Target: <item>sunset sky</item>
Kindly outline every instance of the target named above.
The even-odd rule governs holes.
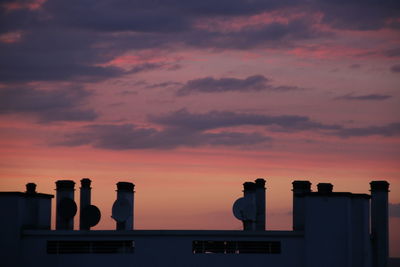
[[[135,225],[139,229],[241,229],[241,224],[231,213],[232,204],[242,193],[242,183],[263,176],[267,181],[267,229],[291,229],[292,180],[311,180],[314,191],[318,182],[332,182],[336,191],[369,193],[369,181],[383,179],[390,183],[391,256],[400,257],[400,230],[400,202],[400,1],[312,0],[130,0],[64,1],[58,0],[12,1],[2,0],[0,6],[0,191],[24,191],[26,182],[36,182],[39,192],[55,194],[55,180],[72,178],[76,183],[76,198],[79,202],[79,180],[88,176],[92,181],[92,202],[102,210],[102,220],[95,229],[115,229],[114,222],[110,217],[111,208],[116,196],[116,181],[129,181],[135,183]]]

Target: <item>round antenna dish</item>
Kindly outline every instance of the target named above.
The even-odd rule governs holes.
[[[58,206],[58,210],[61,217],[66,220],[73,218],[76,214],[77,210],[77,206],[73,199],[67,198],[62,198],[59,203]]]
[[[128,200],[124,199],[119,199],[115,201],[112,208],[112,215],[111,217],[118,222],[125,222],[132,214],[132,207]]]
[[[239,220],[245,220],[244,216],[244,212],[243,212],[245,204],[245,202],[244,198],[240,198],[236,200],[233,205],[233,208],[232,208],[234,216]]]
[[[101,216],[101,212],[100,211],[96,206],[92,205],[87,205],[82,211],[82,220],[83,224],[89,227],[93,227],[93,226],[97,225],[100,220]]]
[[[247,220],[254,221],[256,218],[256,208],[254,204],[250,201],[242,197],[242,198],[237,199],[233,205],[233,213],[236,218],[243,221]]]

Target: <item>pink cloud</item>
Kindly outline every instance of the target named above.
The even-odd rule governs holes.
[[[10,32],[3,34],[0,35],[0,42],[9,44],[16,43],[20,41],[22,37],[22,32],[20,31],[16,31],[14,32]]]
[[[10,11],[20,9],[26,9],[35,10],[41,8],[41,6],[48,0],[32,0],[30,1],[25,1],[17,2],[19,1],[11,2],[10,2],[3,4],[3,8],[4,6],[6,10]]]

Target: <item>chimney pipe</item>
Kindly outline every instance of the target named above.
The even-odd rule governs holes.
[[[244,199],[246,200],[247,206],[248,207],[250,207],[250,209],[255,208],[255,212],[256,210],[256,184],[252,182],[246,182],[243,184],[244,190],[243,189],[244,195]],[[243,226],[244,230],[253,231],[257,228],[256,227],[255,219],[256,218],[252,219],[248,219],[243,221]],[[251,210],[247,212],[247,216],[251,216]]]
[[[26,186],[26,193],[31,194],[35,194],[36,192],[36,184],[34,183],[27,183]]]
[[[386,181],[373,181],[370,183],[371,189],[371,228],[372,240],[373,262],[373,267],[387,267],[389,254],[389,237],[388,214],[388,201],[389,183]]]
[[[76,205],[74,202],[74,188],[75,182],[71,180],[57,180],[56,183],[56,230],[73,230],[73,218],[76,212]]]
[[[26,196],[25,201],[26,205],[26,209],[24,221],[24,228],[29,229],[36,229],[38,226],[38,220],[39,206],[38,199],[35,197],[37,192],[36,191],[36,184],[34,183],[27,183],[26,186]]]
[[[333,185],[330,183],[319,183],[318,185],[317,183],[318,192],[320,193],[327,194],[332,193],[333,189]]]
[[[91,189],[90,184],[91,186],[91,180],[88,178],[83,178],[82,180],[81,178],[80,197],[80,214],[79,229],[82,230],[89,230],[90,226],[86,224],[84,220],[83,219],[82,213],[85,207],[91,205]]]
[[[303,231],[305,226],[305,204],[304,195],[307,193],[311,192],[311,183],[308,181],[303,181],[297,180],[292,182],[293,187],[292,192],[293,190],[293,215],[292,213],[293,221],[293,230],[296,231]]]
[[[128,201],[132,208],[132,216],[129,216],[126,221],[122,222],[117,222],[116,225],[117,230],[133,230],[134,228],[134,184],[129,182],[118,182],[117,185],[117,200],[124,199]]]
[[[266,227],[266,190],[265,185],[266,181],[262,178],[259,178],[255,180],[255,192],[256,212],[256,230],[261,231],[265,231]]]

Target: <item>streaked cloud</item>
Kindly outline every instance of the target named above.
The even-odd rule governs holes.
[[[94,121],[98,116],[95,111],[89,108],[84,108],[82,104],[86,101],[91,94],[90,92],[80,87],[66,87],[50,90],[41,90],[30,87],[13,88],[9,87],[0,89],[0,114],[8,114],[12,113],[17,114],[31,115],[36,117],[42,123],[46,123],[58,121]]]
[[[158,88],[162,88],[175,87],[180,86],[183,84],[179,82],[168,81],[166,82],[165,82],[153,84],[146,86],[146,88],[151,88],[149,89]]]
[[[389,216],[397,218],[400,218],[400,203],[389,203]]]
[[[333,133],[335,135],[342,137],[358,137],[369,136],[373,135],[389,137],[392,136],[396,136],[400,135],[400,122],[395,122],[397,123],[392,123],[380,126],[355,127],[353,128],[343,128]]]
[[[351,64],[349,67],[352,69],[357,69],[361,68],[361,64],[355,63],[356,64]]]
[[[333,125],[316,122],[305,116],[288,115],[276,116],[271,116],[259,114],[250,114],[221,111],[212,111],[205,113],[191,113],[185,109],[182,109],[163,116],[150,116],[150,121],[163,126],[162,129],[150,127],[146,128],[131,124],[98,124],[88,125],[64,136],[61,141],[57,141],[54,145],[73,146],[89,145],[97,148],[115,150],[144,149],[173,149],[178,147],[219,146],[249,146],[266,143],[274,140],[264,132],[259,132],[255,129],[251,133],[238,130],[228,130],[223,128],[242,126],[264,126],[271,132],[281,131],[293,133],[304,131],[310,131],[324,135],[331,135],[343,138],[369,136],[373,135],[388,136],[400,135],[400,123],[395,123],[382,126],[375,126],[355,128],[349,128],[339,125]]]
[[[376,135],[388,137],[391,136],[396,136],[400,134],[400,123],[392,123],[380,126],[354,127],[347,127],[337,124],[328,124],[321,122],[315,121],[306,116],[290,115],[271,116],[262,114],[248,113],[239,113],[227,111],[211,111],[204,113],[192,113],[184,109],[182,109],[171,113],[159,116],[150,116],[149,119],[151,122],[163,125],[167,127],[172,127],[184,129],[199,130],[206,130],[247,125],[254,126],[266,126],[270,131],[287,132],[314,131],[323,134],[332,135],[345,138],[350,137],[356,137]]]
[[[293,0],[283,1],[257,0],[249,2],[244,0],[222,1],[169,1],[143,1],[119,2],[104,0],[83,4],[79,1],[66,1],[55,0],[43,2],[34,9],[21,4],[19,8],[6,8],[12,2],[7,0],[1,10],[0,35],[5,41],[0,43],[1,58],[0,65],[0,79],[4,82],[53,80],[58,81],[73,80],[94,81],[102,80],[159,67],[154,65],[132,66],[130,71],[114,66],[108,66],[107,63],[129,51],[138,51],[151,48],[170,49],[182,45],[199,49],[220,49],[218,50],[260,48],[291,49],[299,42],[330,37],[333,33],[329,28],[363,31],[386,28],[399,29],[398,18],[399,5],[395,1],[367,2],[360,5],[358,1],[348,1],[344,4],[336,1],[317,1]],[[227,30],[211,27],[199,28],[198,25],[210,19],[228,22],[237,18],[248,19],[267,13],[270,20],[261,20],[254,24],[237,25],[235,29]],[[166,66],[171,69],[182,68],[179,64]],[[390,55],[397,54],[395,50],[387,50]],[[288,8],[292,14],[288,17]]]
[[[397,64],[392,66],[391,65],[390,70],[395,73],[400,73],[400,64]]]
[[[142,128],[138,127],[133,124],[113,125],[109,124],[102,124],[100,125],[93,125],[87,126],[74,133],[65,136],[65,139],[54,144],[56,145],[71,146],[90,145],[97,148],[116,150],[141,149],[171,149],[183,146],[193,147],[210,145],[217,146],[247,146],[266,142],[271,139],[257,133],[245,133],[224,131],[216,133],[209,133],[180,128],[169,128],[162,130],[158,130],[154,128]]]
[[[385,56],[390,57],[399,57],[400,55],[400,48],[389,48],[391,49],[386,49],[383,53]]]
[[[264,126],[276,126],[275,130],[290,131],[295,131],[315,129],[328,130],[340,129],[341,127],[337,125],[327,125],[316,122],[305,116],[290,115],[272,116],[260,114],[248,113],[239,113],[228,111],[211,111],[204,113],[192,113],[185,109],[181,109],[171,113],[158,116],[149,116],[149,120],[154,123],[160,124],[169,127],[174,127],[187,129],[200,130],[215,129],[219,128],[245,125]]]
[[[360,101],[379,101],[386,100],[392,97],[391,95],[375,94],[359,95],[355,95],[352,93],[350,93],[336,98],[334,99],[341,100]]]
[[[212,77],[208,77],[191,80],[189,81],[177,91],[177,96],[182,96],[194,93],[211,93],[233,91],[245,92],[265,90],[267,88],[267,84],[269,80],[265,77],[261,75],[254,75],[243,79],[231,78],[226,78],[216,79]]]
[[[182,87],[177,90],[177,96],[184,96],[196,93],[210,93],[233,92],[255,92],[259,91],[266,90],[281,92],[299,90],[303,89],[295,86],[274,86],[270,83],[270,79],[269,79],[262,75],[253,75],[243,79],[237,78],[223,78],[217,79],[212,77],[208,77],[190,80],[185,83]]]

